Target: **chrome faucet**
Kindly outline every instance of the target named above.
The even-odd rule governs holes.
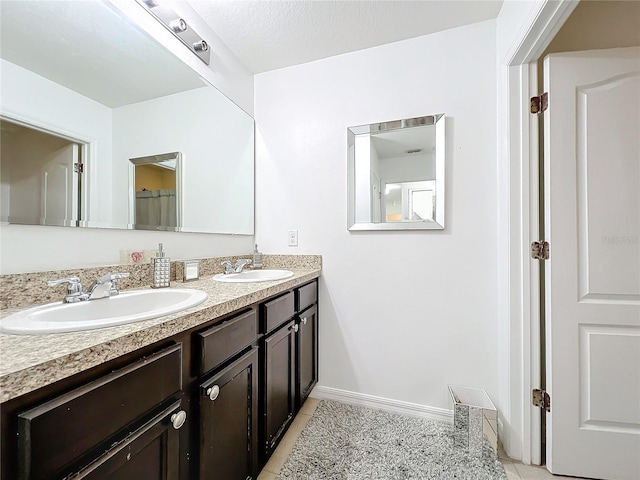
[[[71,277],[47,282],[49,286],[55,286],[66,283],[67,284],[67,292],[62,303],[73,303],[104,298],[112,296],[118,295],[117,283],[120,279],[128,277],[130,273],[117,273],[113,274],[107,274],[97,279],[86,293],[84,292],[79,277]]]
[[[222,262],[221,265],[225,267],[224,274],[226,275],[228,274],[241,273],[246,265],[250,264],[252,260],[246,259],[238,259],[234,265],[228,260]]]
[[[107,274],[97,279],[88,291],[89,296],[88,300],[99,299],[117,295],[120,293],[117,289],[117,283],[120,279],[128,277],[130,273],[117,273],[113,274]]]

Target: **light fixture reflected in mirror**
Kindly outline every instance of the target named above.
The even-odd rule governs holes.
[[[427,230],[444,228],[444,175],[445,153],[445,118],[443,114],[433,115],[348,128],[348,229],[352,231],[363,230]]]

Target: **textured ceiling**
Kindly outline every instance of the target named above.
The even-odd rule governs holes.
[[[187,0],[219,37],[253,73],[259,73],[414,37],[495,18],[501,7],[503,1],[473,0],[422,0],[416,1],[352,0]]]

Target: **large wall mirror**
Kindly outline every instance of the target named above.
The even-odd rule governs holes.
[[[251,117],[112,6],[99,0],[20,1],[1,1],[0,138],[0,221],[5,223],[134,229],[133,228],[250,235],[254,233],[254,125]],[[175,211],[168,216],[150,203],[143,219],[136,219],[136,191],[142,201],[168,195]],[[166,188],[171,180],[175,187]]]
[[[443,114],[358,126],[348,128],[348,229],[352,231],[363,230],[396,230],[443,229],[445,212],[444,198],[445,172],[445,118]]]

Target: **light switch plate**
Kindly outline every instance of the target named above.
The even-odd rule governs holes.
[[[288,245],[291,246],[298,246],[298,230],[296,229],[290,229],[288,233]]]

